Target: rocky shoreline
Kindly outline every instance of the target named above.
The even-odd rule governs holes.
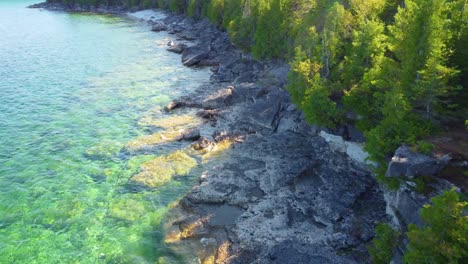
[[[377,222],[392,222],[395,228],[406,232],[407,223],[420,223],[418,211],[433,196],[452,185],[437,179],[435,191],[428,195],[419,195],[411,182],[404,182],[397,191],[385,191],[381,189],[365,164],[366,154],[357,142],[363,142],[363,136],[350,125],[335,131],[329,131],[307,124],[302,115],[291,102],[285,87],[289,66],[282,62],[259,62],[236,48],[230,43],[228,34],[215,27],[207,20],[194,21],[182,15],[169,14],[164,18],[152,17],[146,18],[155,32],[167,31],[173,40],[167,42],[167,51],[181,54],[181,63],[188,67],[209,67],[212,73],[209,84],[202,85],[195,91],[172,102],[158,115],[167,119],[165,130],[131,142],[125,148],[126,153],[150,153],[164,145],[185,143],[188,155],[201,157],[202,169],[199,182],[169,213],[170,222],[165,225],[167,235],[166,240],[176,251],[178,247],[192,247],[202,263],[370,263],[365,245],[374,237],[374,227]],[[406,166],[440,167],[437,159],[430,160],[406,151],[405,159],[419,163],[393,164],[393,177],[399,177],[401,173],[409,171]],[[31,7],[65,11],[125,14],[125,8],[84,8],[43,3]],[[133,179],[132,184],[161,184],[153,179],[155,173],[144,170]],[[400,263],[407,242],[403,237],[393,263]],[[162,118],[147,121],[161,125]]]
[[[256,61],[231,45],[227,33],[219,30],[206,20],[193,21],[183,16],[172,15],[161,21],[154,21],[153,31],[166,31],[176,38],[168,43],[168,50],[182,54],[181,59],[184,66],[197,67],[211,67],[212,73],[210,85],[199,88],[190,96],[174,101],[164,109],[169,112],[193,108],[206,122],[195,128],[198,140],[191,145],[198,149],[215,150],[220,145],[230,141],[230,147],[224,151],[223,158],[214,159],[203,165],[204,171],[200,177],[200,184],[192,189],[180,202],[174,210],[175,220],[168,228],[168,234],[179,239],[176,243],[190,244],[198,249],[198,256],[202,263],[364,263],[369,261],[365,244],[372,240],[374,224],[379,221],[386,221],[385,204],[383,194],[375,180],[367,169],[330,144],[321,136],[318,128],[307,124],[302,115],[291,102],[288,93],[284,89],[289,68],[286,64]],[[191,45],[179,44],[185,41],[191,41]]]

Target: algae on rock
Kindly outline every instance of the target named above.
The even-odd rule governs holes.
[[[137,151],[146,148],[146,147],[175,141],[179,140],[182,136],[182,134],[183,130],[179,130],[176,129],[172,130],[168,130],[161,132],[148,135],[135,139],[131,141],[126,144],[125,148],[130,151]]]
[[[111,158],[115,156],[119,153],[123,146],[123,144],[117,141],[111,140],[105,140],[101,142],[86,150],[85,155],[90,158],[95,159],[102,159]]]
[[[173,176],[178,176],[187,175],[191,169],[197,166],[197,161],[186,154],[182,151],[176,151],[166,156],[161,156],[147,162],[143,163],[140,167],[140,173],[132,177],[132,180],[143,184],[149,187],[157,187],[162,185],[170,181]]]
[[[139,219],[144,216],[146,211],[143,202],[132,199],[127,199],[123,198],[115,201],[111,203],[110,210],[110,215],[115,218],[130,221],[134,221]]]
[[[183,128],[194,127],[202,124],[204,121],[202,118],[198,117],[194,114],[186,114],[182,115],[175,115],[161,118],[147,117],[141,119],[138,123],[142,126],[153,126],[162,128],[166,129],[179,128]]]
[[[231,148],[231,146],[235,143],[233,140],[227,139],[219,142],[211,149],[208,151],[202,151],[203,155],[202,158],[202,163],[206,163],[211,160],[220,156],[226,151]]]

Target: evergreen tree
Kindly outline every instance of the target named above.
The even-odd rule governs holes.
[[[413,107],[422,109],[429,118],[432,114],[433,107],[437,102],[437,98],[446,94],[450,89],[448,82],[457,72],[453,69],[447,66],[447,56],[445,46],[451,32],[447,28],[447,0],[407,0],[405,3],[405,8],[399,8],[398,12],[395,17],[395,25],[390,27],[391,37],[391,42],[390,49],[395,55],[400,65],[400,78],[396,80],[396,85],[400,86],[413,105]]]
[[[468,260],[468,217],[464,211],[467,209],[468,203],[460,200],[459,195],[453,190],[445,192],[441,195],[431,199],[432,205],[426,205],[421,211],[421,217],[425,226],[421,228],[415,225],[409,225],[409,231],[407,234],[410,241],[407,252],[404,257],[404,261],[409,264],[430,263],[448,263],[453,264],[460,263],[466,263]]]

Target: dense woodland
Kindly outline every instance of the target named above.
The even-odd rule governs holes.
[[[354,123],[366,136],[366,150],[370,153],[370,158],[378,164],[384,165],[397,147],[404,143],[423,150],[431,147],[423,140],[428,136],[454,127],[466,129],[468,124],[468,0],[127,0],[55,0],[66,4],[98,5],[123,5],[141,8],[163,8],[197,18],[206,17],[228,32],[234,44],[260,59],[280,59],[289,63],[291,67],[287,89],[290,93],[293,101],[304,113],[309,122],[330,128],[335,128],[346,123]],[[467,225],[467,217],[462,214],[468,203],[460,202],[456,192],[451,192],[435,201],[434,207],[423,210],[423,217],[427,225],[424,230],[411,226],[409,234],[411,241],[405,261],[409,263],[462,263],[468,258]],[[391,254],[381,248],[393,248],[396,234],[384,226],[377,228],[377,238],[374,243],[382,243],[369,249],[375,263],[388,263]]]

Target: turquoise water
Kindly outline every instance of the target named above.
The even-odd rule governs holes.
[[[137,125],[139,120],[175,97],[185,93],[209,78],[206,71],[189,69],[181,66],[179,56],[165,51],[163,34],[154,34],[144,23],[127,18],[101,15],[71,14],[23,8],[34,1],[0,0],[0,263],[157,263],[161,256],[176,260],[181,258],[164,245],[161,223],[168,206],[190,188],[190,177],[174,180],[158,189],[133,191],[127,187],[128,179],[137,172],[140,164],[154,156],[124,156],[120,150],[128,141],[149,132]]]

